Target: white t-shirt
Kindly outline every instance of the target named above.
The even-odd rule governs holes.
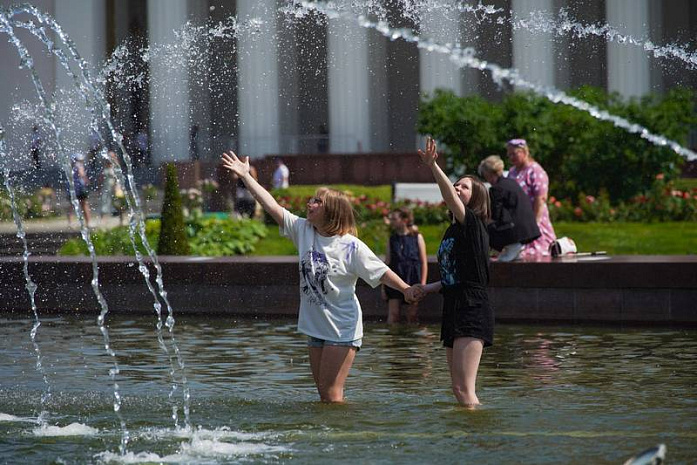
[[[286,165],[282,164],[277,167],[278,168],[274,171],[273,178],[273,184],[274,188],[289,188],[289,170]]]
[[[326,340],[344,342],[363,338],[362,309],[355,293],[357,278],[361,278],[374,288],[380,283],[380,279],[389,268],[361,241],[351,234],[327,237],[321,236],[307,220],[284,210],[283,217],[283,225],[279,228],[282,235],[292,240],[299,252],[300,302],[298,330],[306,335]]]

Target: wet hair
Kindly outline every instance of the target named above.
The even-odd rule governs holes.
[[[480,162],[478,169],[478,174],[483,177],[485,173],[495,174],[500,177],[503,173],[504,167],[504,163],[502,159],[497,155],[490,155]]]
[[[324,221],[323,228],[326,233],[330,235],[343,235],[348,234],[357,235],[357,229],[354,211],[351,203],[347,195],[343,192],[333,189],[325,187],[319,187],[316,192],[316,197],[321,200],[324,207]]]
[[[390,213],[390,215],[396,214],[401,218],[399,219],[405,220],[407,225],[407,235],[416,235],[419,233],[418,228],[414,223],[414,219],[413,212],[407,207],[402,206],[394,209]]]
[[[462,179],[467,178],[471,180],[472,188],[472,192],[469,203],[465,207],[479,217],[485,225],[490,221],[491,215],[490,199],[488,190],[482,181],[475,176],[469,175],[464,175],[459,178],[458,181]]]

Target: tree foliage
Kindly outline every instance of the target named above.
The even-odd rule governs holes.
[[[527,140],[533,157],[545,168],[550,178],[550,193],[559,197],[575,198],[582,193],[596,195],[606,191],[613,202],[629,199],[649,187],[656,175],[662,172],[668,180],[677,177],[684,159],[668,148],[654,145],[639,136],[615,127],[612,123],[599,120],[587,113],[566,105],[554,103],[545,98],[529,93],[510,93],[499,102],[488,102],[477,96],[459,97],[449,91],[438,90],[431,96],[427,96],[422,100],[419,114],[418,132],[431,135],[446,146],[445,153],[452,168],[474,173],[480,160],[491,154],[499,154],[505,159],[505,140],[521,137]],[[622,117],[686,146],[689,132],[697,127],[696,91],[688,89],[674,89],[662,96],[648,95],[639,99],[624,99],[618,94],[591,87],[583,87],[568,93],[612,114]]]

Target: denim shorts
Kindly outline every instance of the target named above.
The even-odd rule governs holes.
[[[342,346],[353,347],[359,350],[362,344],[362,339],[358,339],[350,341],[331,341],[313,337],[308,335],[308,339],[307,346],[313,348],[321,348],[326,345],[337,346]]]

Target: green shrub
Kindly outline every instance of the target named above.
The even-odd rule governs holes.
[[[91,232],[91,239],[95,248],[96,255],[101,256],[124,255],[134,255],[133,247],[130,239],[128,226],[120,226],[109,230],[97,230]],[[66,256],[77,255],[88,255],[88,250],[86,245],[81,238],[75,238],[67,241],[58,251],[58,255]],[[153,248],[157,247],[158,238],[160,227],[160,220],[146,220],[146,237],[149,243]],[[139,252],[146,255],[147,253],[138,234],[136,234],[136,242]]]
[[[253,252],[258,241],[266,235],[266,227],[257,221],[248,219],[229,219],[197,217],[187,222],[185,239],[190,246],[190,254],[200,256],[228,256],[239,255]],[[97,230],[90,234],[95,247],[96,254],[100,256],[115,255],[123,255],[130,256],[134,254],[127,226],[122,226],[105,231]],[[59,255],[88,255],[87,247],[82,239],[76,238],[66,242],[59,251]],[[153,248],[157,248],[161,224],[160,220],[146,220],[146,237]],[[147,254],[138,235],[135,241],[141,254]]]
[[[59,212],[56,209],[55,192],[50,188],[43,188],[31,193],[26,192],[23,186],[18,186],[14,190],[15,202],[18,213],[22,219],[46,218],[57,216]],[[11,201],[9,193],[3,185],[0,189],[0,221],[13,221],[13,215]]]
[[[262,238],[266,236],[266,227],[260,222],[250,219],[240,219],[199,218],[189,222],[187,227],[192,255],[201,256],[229,256],[246,254],[255,251],[254,245]]]
[[[510,93],[499,103],[488,103],[478,97],[458,97],[449,91],[437,90],[432,97],[426,97],[421,103],[418,122],[418,132],[432,136],[445,145],[442,150],[452,171],[475,172],[480,160],[491,154],[505,155],[505,141],[514,137],[524,137],[528,142],[532,155],[546,170],[550,178],[550,194],[560,198],[576,198],[583,193],[597,197],[604,191],[612,203],[629,200],[649,187],[656,174],[663,173],[668,181],[677,177],[683,159],[669,148],[653,145],[636,134],[632,134],[567,105],[556,104],[542,97],[529,93]],[[650,95],[637,99],[626,100],[617,94],[609,94],[598,88],[584,87],[568,93],[599,108],[643,126],[685,146],[689,132],[697,123],[697,114],[694,104],[697,93],[690,89],[673,89],[663,96]]]
[[[674,182],[666,180],[664,174],[658,174],[649,188],[628,200],[612,205],[606,192],[597,197],[580,193],[576,202],[566,199],[561,200],[550,196],[549,203],[550,214],[553,222],[563,221],[570,222],[637,222],[648,223],[660,221],[697,221],[697,187],[686,189],[677,188]]]
[[[168,164],[166,170],[166,179],[163,203],[161,214],[161,228],[157,252],[160,255],[188,255],[190,251],[189,243],[187,239],[182,206],[182,201],[178,185],[176,165],[172,164]]]

